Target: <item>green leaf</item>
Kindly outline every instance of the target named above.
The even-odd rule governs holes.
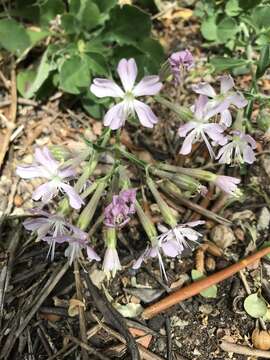
[[[61,89],[69,93],[74,94],[79,94],[85,88],[89,86],[90,82],[90,75],[89,68],[87,62],[82,58],[76,55],[74,55],[64,61],[60,69],[59,78],[60,83],[59,85]]]
[[[45,38],[50,35],[50,32],[48,31],[39,29],[39,31],[35,31],[31,29],[27,29],[26,31],[30,39],[31,45],[32,47],[37,44],[37,43]]]
[[[261,0],[239,0],[239,3],[240,7],[246,10],[256,7],[259,3],[260,5]]]
[[[135,44],[140,42],[144,38],[150,36],[151,28],[151,20],[148,14],[138,8],[134,6],[125,5],[121,8],[120,6],[116,6],[111,12],[110,20],[107,23],[106,28],[104,34],[106,40],[118,42],[120,45],[129,44]]]
[[[40,23],[43,25],[48,25],[51,20],[55,19],[56,16],[63,13],[65,10],[65,6],[63,1],[61,0],[45,0],[47,1],[42,1],[42,5],[40,5]]]
[[[262,48],[260,53],[260,57],[258,61],[258,64],[256,72],[256,77],[257,79],[263,76],[265,72],[270,65],[270,45],[268,44]]]
[[[31,85],[28,89],[24,95],[27,99],[33,97],[47,79],[51,71],[55,69],[55,65],[54,65],[50,62],[48,58],[48,54],[50,50],[50,48],[49,48],[44,52],[39,65],[36,72],[36,75]]]
[[[31,46],[30,38],[25,28],[19,23],[12,19],[4,19],[0,21],[0,45],[7,50],[19,57],[27,48]]]
[[[210,63],[216,68],[214,69],[218,72],[221,72],[225,70],[231,70],[237,67],[240,67],[245,65],[248,64],[248,61],[243,59],[239,59],[220,57],[216,57],[212,59],[211,58]]]
[[[239,1],[237,0],[228,0],[225,6],[225,11],[228,16],[235,16],[239,15],[242,9],[239,6]]]
[[[259,298],[257,293],[247,296],[244,302],[244,308],[247,313],[252,317],[254,318],[258,318],[262,317],[266,314],[267,310],[267,305],[265,301],[260,297]]]
[[[217,37],[220,42],[224,43],[228,41],[229,39],[233,38],[238,31],[238,25],[235,19],[227,17],[225,18],[217,24]]]
[[[36,72],[35,71],[31,69],[32,70],[23,70],[18,73],[17,78],[17,88],[20,94],[24,97],[26,97],[26,95],[30,88],[36,76]]]
[[[216,298],[217,296],[217,286],[215,285],[213,285],[208,288],[199,294],[206,298]],[[191,273],[192,279],[194,281],[195,281],[202,279],[207,277],[202,273],[199,271],[195,269],[193,269]]]
[[[145,56],[144,57],[144,61],[145,61],[142,68],[144,68],[145,69],[144,74],[148,72],[154,74],[152,73],[157,73],[160,69],[161,65],[165,60],[165,56],[164,51],[161,45],[157,40],[150,38],[146,38],[141,41],[140,41],[136,47],[141,51],[142,51]]]
[[[85,58],[88,64],[89,68],[94,75],[104,76],[108,76],[109,74],[109,73],[106,61],[104,57],[102,55],[93,53],[94,54],[91,54],[85,55]]]
[[[266,29],[270,27],[270,6],[263,6],[254,8],[252,14],[252,21],[260,28],[266,28]]]
[[[98,7],[94,1],[92,0],[71,0],[69,1],[70,7],[70,12],[78,19],[79,23],[80,26],[88,30],[90,30],[97,26],[100,23],[101,19],[101,15]]]
[[[216,20],[216,16],[210,16],[212,17],[208,17],[202,22],[201,29],[202,34],[205,39],[211,41],[216,41],[217,39],[217,29]]]
[[[116,0],[95,0],[96,5],[99,7],[100,12],[104,13],[108,13],[113,7],[117,5],[118,1]]]
[[[75,34],[80,32],[80,30],[78,20],[75,16],[75,15],[67,13],[68,14],[63,14],[61,17],[61,25],[65,32],[70,35],[71,34]]]

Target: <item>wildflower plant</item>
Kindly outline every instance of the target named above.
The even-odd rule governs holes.
[[[57,246],[65,247],[65,253],[70,265],[79,258],[83,261],[102,261],[101,267],[108,277],[114,277],[122,268],[118,241],[120,233],[124,234],[127,228],[137,223],[133,221],[137,218],[148,239],[129,266],[137,270],[149,259],[157,260],[163,277],[168,280],[166,269],[166,257],[180,261],[184,249],[193,249],[200,241],[205,220],[191,221],[184,221],[178,217],[172,209],[175,199],[166,197],[170,189],[177,189],[178,196],[188,199],[196,195],[208,196],[208,184],[216,190],[216,197],[221,191],[232,197],[238,197],[242,194],[238,187],[240,179],[223,173],[186,165],[186,158],[190,161],[197,148],[202,148],[205,159],[230,166],[250,164],[255,161],[256,142],[248,132],[242,109],[247,105],[244,95],[237,89],[231,76],[224,75],[216,81],[220,84],[220,93],[216,89],[216,84],[202,83],[192,86],[190,90],[198,98],[188,107],[174,104],[161,94],[164,82],[173,80],[173,86],[183,85],[185,76],[195,64],[192,54],[187,50],[171,54],[161,69],[160,75],[150,74],[137,81],[138,68],[134,58],[120,60],[116,69],[116,79],[99,77],[92,80],[89,91],[93,97],[116,100],[103,117],[104,131],[96,143],[84,139],[89,151],[79,158],[59,161],[54,158],[52,151],[45,147],[36,149],[33,164],[17,166],[17,175],[23,179],[40,178],[43,182],[32,194],[33,201],[38,201],[39,210],[31,211],[32,217],[23,222],[26,229],[36,233],[37,239],[47,242],[52,261]],[[123,128],[127,126],[153,128],[161,119],[152,110],[153,100],[166,106],[177,113],[182,121],[176,133],[176,137],[181,144],[175,155],[182,157],[184,166],[180,167],[172,161],[149,163],[141,159],[120,141]],[[106,159],[105,155],[110,155],[114,160],[108,163],[108,172],[104,175],[94,175],[102,159]],[[156,202],[161,215],[158,224],[154,223],[151,212],[146,204],[151,200]],[[100,226],[104,244],[96,252],[94,243],[95,232]],[[137,173],[142,181],[138,182]]]

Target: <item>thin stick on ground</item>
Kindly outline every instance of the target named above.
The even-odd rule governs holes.
[[[224,351],[228,352],[233,353],[250,356],[255,357],[259,357],[267,359],[270,359],[270,352],[256,349],[249,348],[249,347],[232,343],[228,342],[222,340],[220,344],[220,348]]]
[[[162,300],[148,307],[143,311],[142,316],[143,319],[149,319],[158,314],[166,310],[172,306],[177,304],[180,302],[200,293],[202,291],[230,277],[241,270],[260,259],[264,256],[270,253],[270,247],[268,247],[258,251],[258,252],[244,259],[239,262],[228,267],[210,276],[195,282],[173,293],[166,297]]]

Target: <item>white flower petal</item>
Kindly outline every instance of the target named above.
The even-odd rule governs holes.
[[[146,76],[136,85],[132,92],[135,96],[142,96],[149,95],[149,96],[157,94],[161,89],[162,88],[162,84],[160,81],[159,76]]]
[[[91,92],[96,96],[100,98],[107,97],[119,97],[123,98],[124,94],[123,90],[113,81],[109,79],[107,79],[97,78],[93,80],[93,84],[90,87]]]
[[[203,82],[202,83],[195,85],[192,86],[192,89],[195,93],[208,96],[208,97],[212,97],[211,98],[216,96],[216,93],[214,89],[210,84]]]
[[[137,68],[135,60],[132,58],[128,60],[124,59],[120,60],[119,65],[118,63],[117,71],[118,73],[125,91],[131,91],[134,85],[137,75]]]
[[[138,116],[140,123],[144,126],[149,128],[153,128],[154,124],[158,123],[158,119],[149,106],[140,101],[136,100],[133,101],[134,105],[134,108]]]
[[[226,93],[231,89],[234,87],[234,82],[233,78],[229,75],[225,75],[220,77],[220,90],[221,94],[225,94]]]
[[[105,115],[104,120],[104,125],[109,127],[113,130],[115,130],[123,126],[126,120],[125,104],[124,101],[123,101],[118,104],[111,107]]]

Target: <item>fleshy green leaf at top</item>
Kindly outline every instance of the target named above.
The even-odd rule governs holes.
[[[21,24],[16,21],[12,19],[2,19],[0,22],[0,45],[7,50],[14,54],[18,57],[23,54],[26,49],[31,46],[31,40],[25,28]]]
[[[199,294],[206,298],[216,298],[217,296],[217,286],[215,285],[213,285],[208,288]],[[191,273],[192,280],[195,281],[205,278],[207,277],[199,271],[195,269],[193,269]]]
[[[234,18],[226,17],[224,19],[220,21],[217,25],[217,37],[219,41],[224,43],[230,39],[231,39],[234,37],[238,30],[238,25],[235,19]]]
[[[59,85],[61,89],[69,93],[74,94],[79,94],[85,88],[89,86],[90,82],[90,73],[88,65],[86,60],[80,56],[74,55],[64,61],[60,68],[59,79],[60,83]]]
[[[247,296],[244,302],[244,308],[247,313],[252,317],[254,318],[258,318],[262,317],[266,314],[267,310],[267,305],[265,301],[260,297],[259,297],[257,293]]]
[[[55,19],[56,16],[62,14],[65,10],[65,5],[63,0],[45,0],[47,1],[42,1],[40,7],[39,5],[40,13],[40,24],[43,25],[48,25],[51,20]]]
[[[36,29],[37,30],[31,29],[26,29],[26,31],[30,39],[31,45],[32,47],[40,41],[44,39],[51,34],[50,33],[50,32],[46,30]]]
[[[220,57],[215,57],[210,60],[210,63],[214,66],[216,71],[219,72],[221,72],[225,70],[231,70],[248,64],[248,61],[244,59],[240,59]]]
[[[117,5],[118,1],[119,0],[94,0],[94,1],[99,8],[101,13],[108,13],[113,7]]]
[[[216,17],[214,16],[209,16],[203,21],[201,27],[201,31],[203,36],[206,40],[215,41],[217,40],[217,32]]]
[[[251,19],[254,24],[260,28],[264,28],[266,29],[270,27],[270,6],[268,5],[264,6],[258,6],[254,8],[252,14]]]
[[[106,40],[111,41],[117,41],[120,45],[129,44],[135,44],[140,42],[144,38],[150,36],[151,28],[151,20],[149,15],[145,12],[134,6],[125,5],[121,8],[120,6],[116,6],[111,12],[109,21],[106,23],[106,27],[104,32],[104,36]]]
[[[78,26],[82,27],[88,30],[90,30],[97,26],[100,23],[101,19],[101,15],[98,7],[94,1],[92,0],[69,0],[70,8],[70,13],[74,15],[77,18],[78,22]]]
[[[242,10],[239,5],[239,1],[237,0],[229,0],[228,2],[227,0],[225,7],[225,11],[228,16],[235,16],[239,15],[239,14]]]

